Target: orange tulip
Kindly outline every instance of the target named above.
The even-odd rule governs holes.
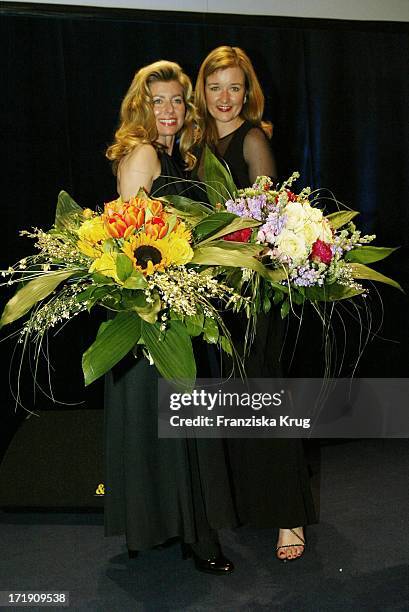
[[[117,213],[113,213],[105,219],[105,225],[106,229],[110,236],[114,238],[119,238],[123,237],[125,233],[128,228],[127,224],[121,215]]]
[[[150,201],[149,207],[151,211],[154,216],[158,216],[162,213],[163,207],[161,202],[157,200],[154,200]]]
[[[167,223],[163,219],[159,217],[152,217],[145,225],[145,233],[153,238],[158,239],[164,238],[168,231],[169,227]]]

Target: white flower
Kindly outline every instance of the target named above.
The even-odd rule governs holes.
[[[287,217],[287,220],[285,225],[286,229],[295,231],[301,229],[305,222],[305,213],[303,205],[298,202],[290,202],[286,207],[284,211]]]
[[[312,222],[306,222],[304,226],[297,231],[296,233],[304,238],[304,240],[307,245],[312,245],[320,235],[322,228],[320,223]]]
[[[302,234],[298,234],[285,228],[276,239],[276,245],[278,253],[289,257],[294,260],[301,260],[307,258],[307,251],[304,238]]]
[[[308,220],[308,221],[318,223],[322,221],[323,215],[321,210],[317,208],[311,206],[309,202],[305,202],[304,207],[304,209],[305,215]]]

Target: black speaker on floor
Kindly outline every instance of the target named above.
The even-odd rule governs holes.
[[[103,410],[75,409],[37,411],[38,416],[30,415],[21,425],[14,436],[0,466],[0,508],[74,508],[103,508]]]

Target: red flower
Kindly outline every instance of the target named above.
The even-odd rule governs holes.
[[[327,265],[329,265],[331,261],[333,256],[331,246],[327,243],[318,239],[317,239],[312,246],[312,250],[310,255],[310,259],[315,262],[321,262]]]
[[[223,237],[224,240],[240,242],[248,242],[250,239],[252,233],[252,229],[250,228],[244,228],[246,229],[239,230],[228,234],[224,236]]]
[[[298,197],[297,195],[290,191],[291,190],[286,189],[285,191],[290,202],[296,202]],[[279,198],[279,196],[278,194],[275,198],[275,202],[278,202]]]
[[[297,195],[290,191],[291,190],[286,190],[287,195],[290,202],[294,202],[297,201]]]

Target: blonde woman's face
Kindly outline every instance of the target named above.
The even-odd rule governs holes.
[[[150,84],[150,90],[153,102],[153,108],[157,129],[159,136],[158,141],[160,142],[170,136],[175,136],[183,126],[186,111],[183,94],[183,89],[181,85],[178,81],[155,81]]]
[[[245,87],[245,76],[243,70],[239,67],[231,67],[217,70],[206,78],[205,89],[205,94],[208,113],[215,119],[217,127],[226,128],[226,125],[217,125],[220,124],[232,124],[228,126],[234,128],[236,123],[241,123],[240,115],[243,105],[246,92]]]

